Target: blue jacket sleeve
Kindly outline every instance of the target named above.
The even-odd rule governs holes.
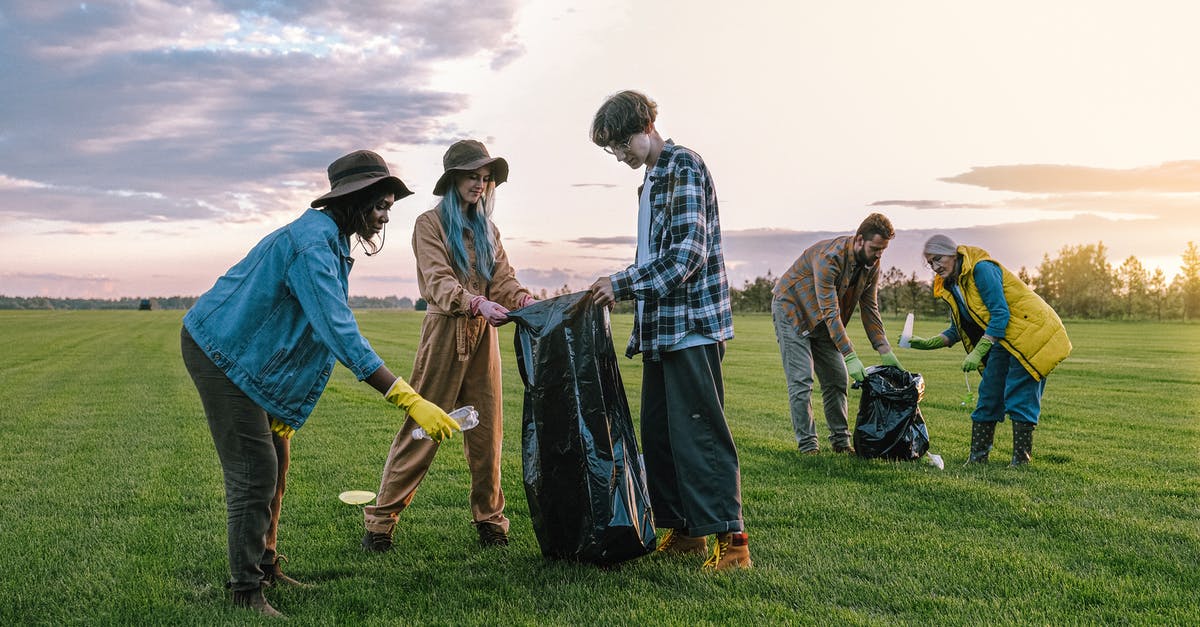
[[[336,260],[329,250],[317,245],[312,245],[300,251],[298,256],[288,267],[286,281],[302,308],[317,337],[333,353],[334,357],[353,372],[359,381],[364,380],[384,363],[361,334],[347,300],[345,289],[340,279]]]
[[[981,261],[974,266],[973,273],[973,279],[983,301],[989,312],[989,322],[985,334],[997,339],[1004,338],[1010,315],[1010,311],[1004,294],[1002,280],[1002,272],[998,265],[989,261]]]

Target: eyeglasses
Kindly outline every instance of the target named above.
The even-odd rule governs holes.
[[[607,146],[602,149],[607,153],[611,155],[616,156],[619,151],[622,155],[628,153],[632,136],[622,143],[612,147]]]
[[[935,270],[939,267],[941,267],[943,262],[948,256],[942,255],[931,255],[926,261],[926,263],[930,268]]]

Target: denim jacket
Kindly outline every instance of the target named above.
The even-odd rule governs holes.
[[[301,217],[267,236],[201,296],[182,321],[185,327],[208,357],[245,393],[271,415],[297,430],[303,425],[326,386],[336,359],[352,371],[359,380],[365,379],[384,363],[360,332],[348,302],[348,275],[353,263],[347,237],[340,235],[333,219],[318,210],[307,210]]]

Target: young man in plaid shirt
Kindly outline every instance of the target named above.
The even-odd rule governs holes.
[[[883,364],[901,367],[886,337],[878,306],[879,260],[895,233],[890,221],[881,214],[873,213],[862,222],[855,235],[820,241],[808,248],[778,281],[773,291],[772,312],[789,394],[791,417],[799,449],[805,453],[816,454],[819,448],[810,399],[814,372],[821,385],[826,421],[830,430],[830,439],[834,453],[853,453],[848,425],[847,404],[847,374],[859,382],[865,378],[865,369],[847,335],[845,325],[858,305],[866,334],[873,348],[879,352]]]
[[[624,91],[610,97],[595,114],[591,132],[592,141],[633,169],[645,167],[645,180],[640,190],[637,261],[622,272],[598,278],[591,287],[597,303],[606,306],[618,300],[637,299],[637,315],[626,355],[644,354],[641,431],[650,500],[657,527],[667,529],[657,549],[661,554],[709,554],[706,536],[716,534],[716,543],[703,568],[717,571],[752,566],[741,512],[740,471],[735,445],[725,419],[721,365],[725,341],[733,337],[730,297],[723,259],[717,200],[711,176],[699,154],[662,138],[655,127],[657,104],[639,92]]]

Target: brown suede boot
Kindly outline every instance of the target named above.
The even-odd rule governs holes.
[[[656,553],[667,555],[704,555],[708,552],[706,537],[689,537],[683,529],[668,529],[656,549]]]
[[[263,571],[264,575],[262,581],[262,586],[266,588],[272,587],[276,585],[281,585],[299,588],[311,588],[311,584],[305,584],[290,577],[281,571],[281,563],[287,560],[286,556],[281,555],[277,555],[274,562],[269,564],[261,564],[260,567]]]
[[[285,618],[285,616],[270,605],[265,598],[260,587],[251,590],[233,591],[232,599],[235,606],[246,608],[257,612],[265,616],[275,618]]]
[[[753,566],[748,547],[748,535],[743,532],[717,534],[717,541],[712,553],[702,566],[702,570],[721,571],[736,569],[747,569]]]

